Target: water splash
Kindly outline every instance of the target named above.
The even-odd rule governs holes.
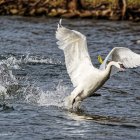
[[[38,101],[38,104],[42,106],[53,106],[64,107],[64,101],[66,96],[70,93],[70,89],[67,87],[63,85],[60,84],[62,83],[59,83],[56,88],[56,90],[52,91],[44,91],[46,92],[41,91],[40,93],[40,97]]]
[[[34,56],[30,56],[28,53],[26,56],[21,56],[18,60],[16,57],[12,56],[11,56],[6,59],[1,61],[0,64],[0,96],[2,100],[11,99],[16,99],[19,101],[25,102],[31,104],[37,104],[41,106],[56,106],[61,107],[63,106],[63,102],[68,93],[70,93],[68,87],[64,86],[63,87],[62,81],[60,81],[56,88],[57,89],[55,89],[51,91],[43,91],[39,86],[38,88],[37,83],[31,84],[31,83],[28,76],[24,77],[24,80],[20,79],[21,78],[17,79],[13,74],[13,69],[22,69],[22,64],[43,64],[41,63],[50,64],[60,64],[61,62],[56,61],[50,58],[46,58]],[[22,82],[22,83],[20,82],[21,80]]]
[[[31,104],[36,104],[40,106],[51,106],[64,107],[64,100],[68,93],[70,93],[69,90],[69,88],[61,84],[61,81],[57,86],[55,90],[49,91],[51,90],[44,91],[38,87],[37,86],[36,84],[32,85],[28,84],[29,85],[25,87],[21,89],[20,88],[21,93],[20,95],[22,94],[23,95],[22,98],[23,101],[23,97],[25,102]]]
[[[5,64],[9,69],[18,69],[22,68],[19,66],[22,64],[31,64],[29,63],[36,64],[61,64],[61,61],[53,59],[54,58],[47,58],[43,56],[33,56],[28,53],[29,54],[23,55],[19,58],[13,57],[15,56],[10,56],[5,59],[6,60],[1,60],[0,62],[0,66],[1,64]]]
[[[3,60],[2,59],[1,64],[5,64],[9,69],[20,69],[19,65],[21,62],[21,60],[17,60],[15,57],[11,56],[9,57],[5,60]]]
[[[60,61],[56,60],[58,61],[51,59],[53,58],[46,58],[42,57],[32,56],[27,55],[25,59],[23,60],[27,63],[31,63],[38,64],[61,64],[61,61]]]
[[[9,94],[10,89],[9,91],[10,87],[13,87],[13,85],[18,85],[17,79],[15,77],[12,72],[12,70],[10,70],[8,65],[6,64],[8,63],[1,63],[0,66],[0,95],[2,96],[0,96],[4,101],[4,99],[9,97],[8,92]]]
[[[56,60],[52,58],[47,58],[43,56],[33,56],[28,53],[29,54],[21,56],[20,60],[16,60],[21,63],[28,64],[28,63],[31,64],[29,63],[36,64],[61,64],[61,61]]]

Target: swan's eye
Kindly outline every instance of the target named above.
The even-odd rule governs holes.
[[[120,64],[120,68],[126,69],[125,68],[123,64]]]

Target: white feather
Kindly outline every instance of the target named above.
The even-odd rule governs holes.
[[[88,53],[86,37],[82,34],[76,31],[72,30],[70,30],[62,26],[58,26],[56,33],[56,37],[59,41],[57,43],[60,49],[62,49],[64,52],[65,57],[65,61],[68,73],[75,88],[80,82],[82,78],[83,80],[86,76],[86,73],[88,73],[94,69],[97,69],[92,66],[91,60],[90,57]]]
[[[140,66],[140,55],[135,53],[128,48],[122,47],[116,47],[114,48],[113,48],[107,56],[102,64],[101,63],[100,69],[103,70],[106,68],[107,62],[110,58],[111,61],[120,62],[124,65],[125,68],[132,68]]]

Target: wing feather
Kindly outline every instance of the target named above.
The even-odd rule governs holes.
[[[82,78],[84,78],[88,72],[94,69],[94,68],[91,61],[90,57],[88,53],[86,37],[82,34],[79,32],[72,30],[68,29],[64,27],[60,24],[57,29],[56,33],[56,37],[58,40],[57,45],[58,43],[58,47],[64,51],[66,67],[69,75],[74,86],[76,87],[80,82]]]
[[[110,58],[112,62],[113,61],[124,63],[123,64],[126,69],[127,68],[132,68],[140,66],[140,55],[135,53],[128,48],[122,47],[116,47],[112,49],[110,53],[109,53],[100,67],[100,69],[105,69],[107,64],[107,62]]]

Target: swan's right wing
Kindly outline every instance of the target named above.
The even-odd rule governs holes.
[[[58,26],[56,33],[56,37],[58,40],[57,45],[58,43],[59,48],[63,50],[64,51],[66,67],[69,75],[74,86],[75,87],[79,85],[77,84],[80,84],[81,79],[85,79],[83,78],[92,71],[93,71],[94,68],[91,62],[90,55],[89,57],[87,46],[86,37],[82,34],[76,31],[72,30],[70,30],[62,26],[61,23]]]
[[[140,66],[140,55],[135,53],[128,48],[122,47],[116,47],[112,49],[110,53],[109,53],[100,67],[100,69],[105,69],[107,64],[107,62],[110,58],[111,61],[120,62],[124,65],[125,68],[132,68]]]

